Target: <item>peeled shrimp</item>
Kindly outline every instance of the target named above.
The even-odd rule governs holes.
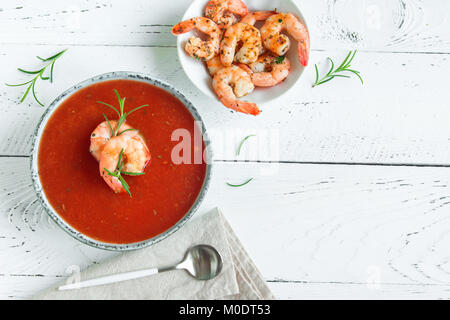
[[[261,34],[264,46],[278,56],[284,56],[290,47],[290,40],[286,35],[279,33],[285,29],[298,43],[298,54],[300,62],[303,66],[307,66],[309,57],[310,40],[308,31],[303,23],[301,23],[297,17],[290,13],[279,13],[269,17],[261,29]]]
[[[111,139],[112,135],[111,129],[116,131],[117,125],[117,121],[110,121],[111,127],[110,129],[109,124],[105,121],[99,124],[94,130],[91,135],[90,142],[91,142],[90,147],[90,152],[98,162],[100,159],[101,153],[105,144]],[[132,127],[125,123],[123,123],[120,128],[118,134],[130,136],[134,136],[139,134],[137,130],[133,129]],[[139,136],[142,140],[144,144],[143,138]]]
[[[216,56],[210,60],[206,62],[206,64],[209,74],[213,77],[217,72],[225,67],[222,63],[220,57],[221,56]],[[251,71],[246,64],[233,64],[236,65],[239,67],[241,67],[246,71],[250,73],[251,73]]]
[[[186,44],[185,51],[191,56],[197,59],[207,61],[214,57],[219,52],[221,32],[215,22],[210,19],[203,17],[197,17],[179,23],[172,28],[172,33],[175,35],[180,35],[195,29],[209,36],[208,40],[205,41],[197,37],[191,37]]]
[[[99,166],[100,174],[109,187],[116,193],[127,192],[118,178],[108,174],[107,169],[111,172],[115,172],[117,168],[120,154],[123,149],[122,157],[123,165],[121,170],[125,172],[136,173],[142,173],[151,159],[150,153],[146,145],[142,143],[141,139],[137,135],[133,136],[128,136],[124,134],[111,138],[105,145],[101,154]]]
[[[224,66],[221,61],[220,56],[216,56],[206,62],[206,64],[208,71],[211,76],[214,76],[217,72],[223,68],[224,68]]]
[[[252,81],[255,86],[262,87],[269,87],[274,86],[286,79],[289,74],[290,70],[290,62],[287,57],[275,57],[269,53],[260,56],[257,61],[247,66],[245,65],[238,65],[242,68],[248,72],[251,76]]]
[[[268,19],[271,16],[277,13],[276,11],[257,11],[249,13],[239,22],[244,23],[254,26],[257,21],[264,21]]]
[[[237,23],[227,29],[220,45],[220,51],[222,64],[230,67],[234,60],[246,64],[251,63],[256,61],[261,52],[262,48],[261,35],[259,30],[252,26],[244,23]],[[235,54],[237,47],[240,42],[242,42],[242,46],[236,54]]]
[[[255,89],[249,74],[239,67],[233,65],[233,66],[223,68],[216,73],[213,79],[213,88],[220,101],[227,107],[239,112],[254,115],[258,115],[260,111],[257,105],[253,103],[241,101],[237,99],[248,94]]]
[[[240,0],[210,0],[206,6],[205,11],[205,17],[206,17],[212,20],[218,25],[221,30],[224,30],[238,21],[235,15],[244,16],[249,12],[244,2]]]

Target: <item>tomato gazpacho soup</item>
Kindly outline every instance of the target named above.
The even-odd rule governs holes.
[[[145,82],[132,80],[109,80],[90,85],[74,93],[55,110],[48,121],[41,137],[38,154],[38,167],[40,180],[47,200],[62,219],[82,234],[98,241],[114,244],[126,244],[145,241],[166,231],[184,217],[194,204],[202,188],[206,173],[206,162],[176,164],[172,159],[172,150],[180,141],[172,141],[172,133],[178,129],[185,129],[193,136],[197,125],[192,115],[182,102],[165,90]],[[195,150],[194,139],[190,139],[191,150]],[[202,141],[202,151],[206,147]]]

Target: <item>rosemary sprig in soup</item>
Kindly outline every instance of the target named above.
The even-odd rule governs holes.
[[[135,130],[137,129],[128,129],[121,131],[120,132],[120,128],[130,114],[142,108],[147,107],[148,107],[148,104],[142,105],[133,109],[132,110],[128,112],[124,112],[125,102],[126,98],[121,98],[117,90],[115,88],[114,91],[119,102],[119,109],[107,103],[101,101],[97,101],[97,102],[106,106],[110,108],[116,112],[119,118],[118,121],[117,126],[114,131],[109,120],[105,114],[103,114],[103,115],[107,122],[111,131],[111,136],[117,136],[122,134],[125,132]]]

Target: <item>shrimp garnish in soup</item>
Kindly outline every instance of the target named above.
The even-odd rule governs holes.
[[[251,76],[252,81],[255,86],[260,87],[271,87],[276,85],[286,79],[289,74],[290,70],[290,62],[287,57],[276,57],[269,53],[267,53],[260,56],[257,61],[251,64],[247,65],[238,65],[242,68],[248,72]]]
[[[245,4],[242,0],[210,0],[206,6],[205,11],[205,17],[206,17],[214,21],[218,25],[221,30],[224,30],[237,22],[237,18],[235,15],[241,16],[245,16],[248,12],[247,6]]]
[[[234,60],[241,63],[248,64],[256,61],[262,50],[262,44],[260,31],[253,26],[243,23],[237,23],[227,29],[220,45],[220,52],[222,64],[230,67]],[[236,54],[237,45],[242,42],[242,46]]]
[[[109,175],[107,171],[114,172],[118,169],[124,174],[131,173],[143,173],[145,168],[152,158],[146,145],[142,143],[142,141],[138,135],[133,136],[125,135],[120,135],[111,138],[105,145],[101,154],[99,165],[100,174],[109,187],[116,193],[127,192],[119,179],[119,178]],[[122,153],[122,165],[119,169],[119,158]]]
[[[209,37],[206,41],[194,36],[189,39],[185,46],[185,51],[192,57],[205,61],[209,60],[219,53],[221,31],[215,22],[210,19],[203,17],[197,17],[179,23],[172,28],[172,33],[175,35],[180,35],[195,29],[205,34]]]
[[[261,29],[261,34],[264,46],[278,56],[284,56],[290,47],[290,41],[288,37],[280,32],[286,30],[288,34],[292,36],[298,43],[298,54],[300,62],[303,66],[307,66],[309,58],[310,40],[308,31],[306,27],[297,17],[290,13],[279,13],[269,17]]]
[[[247,72],[237,66],[234,66],[221,68],[215,75],[213,79],[213,88],[220,101],[227,107],[239,112],[247,114],[256,115],[260,113],[258,106],[254,103],[247,102],[238,100],[238,98],[245,96],[255,89],[250,76]]]
[[[94,130],[91,135],[90,142],[90,152],[98,162],[100,159],[101,153],[105,145],[112,137],[114,132],[117,128],[118,121],[112,120],[110,121],[111,129],[107,121],[100,123]],[[139,135],[139,131],[133,128],[124,122],[119,129],[118,135],[139,136],[143,143],[145,144],[145,142],[141,136]]]

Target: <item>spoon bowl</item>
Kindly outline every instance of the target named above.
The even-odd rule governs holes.
[[[207,245],[198,245],[190,248],[187,252],[184,259],[177,267],[177,269],[185,269],[190,275],[198,280],[209,280],[214,278],[221,272],[223,264],[222,259],[219,253],[216,249],[211,246]]]

